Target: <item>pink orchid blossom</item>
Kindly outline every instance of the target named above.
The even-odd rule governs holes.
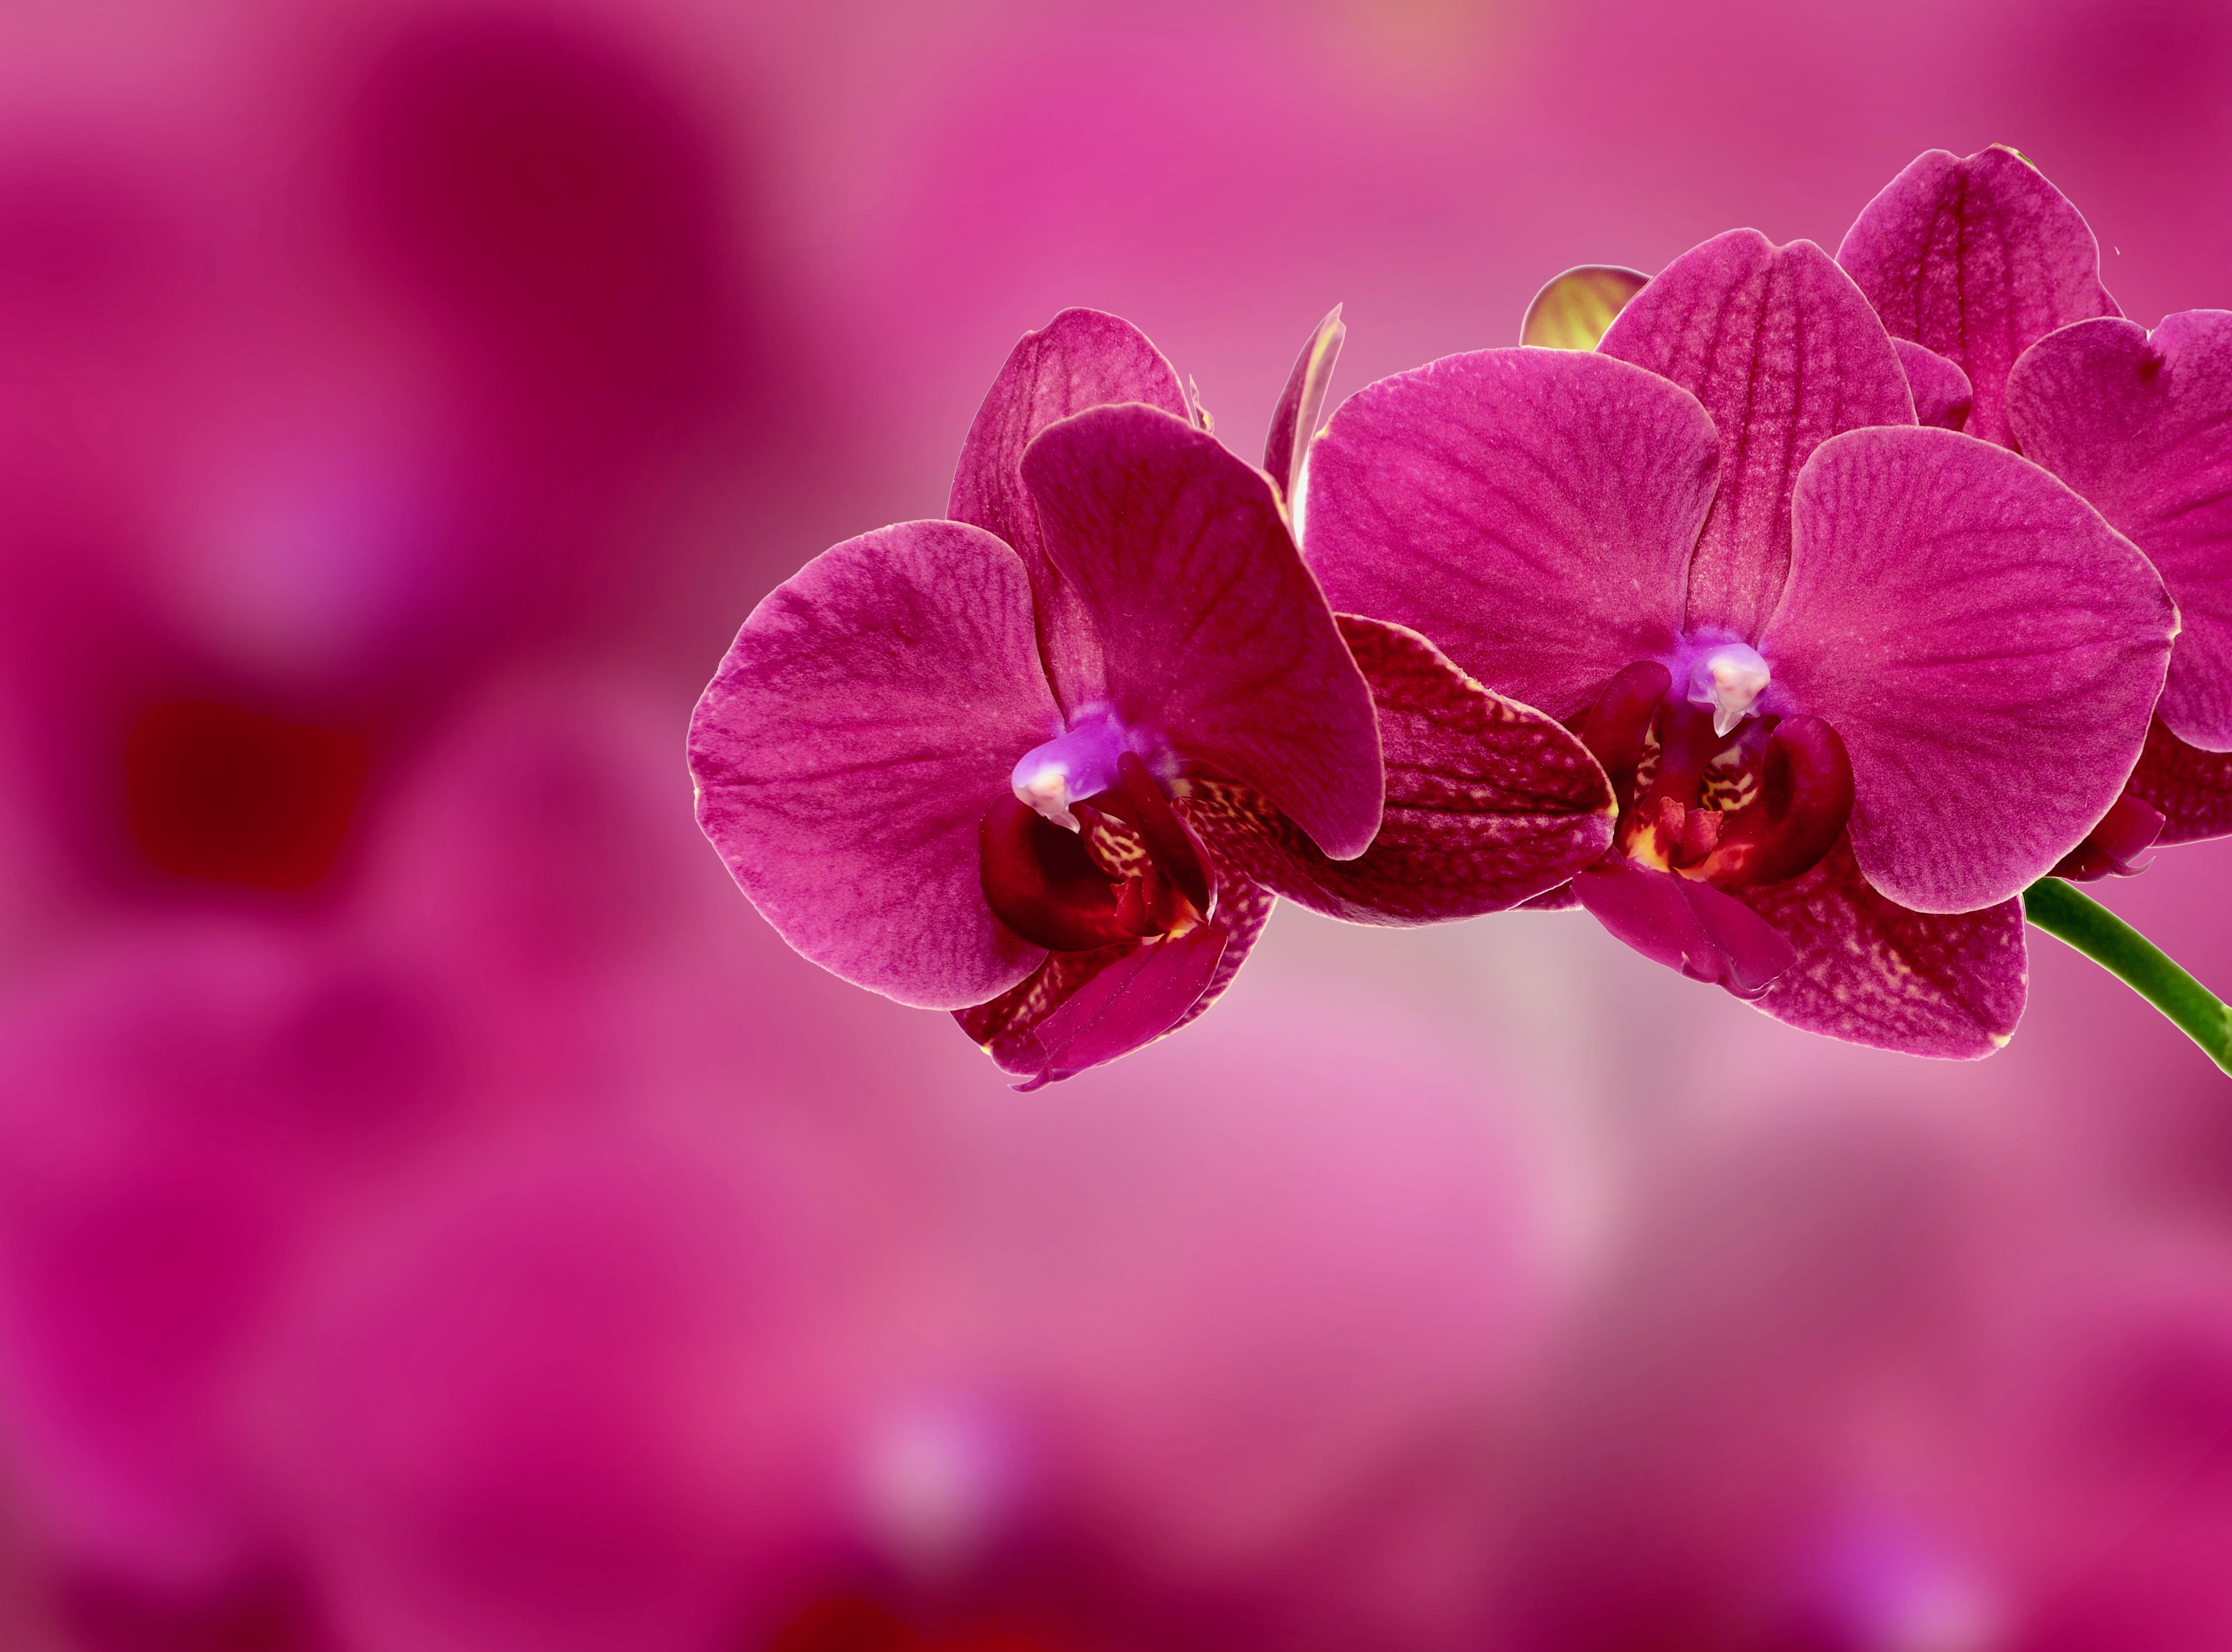
[[[1622,806],[1614,852],[1573,880],[1570,896],[1637,949],[1810,1031],[1915,1053],[1973,1058],[2005,1043],[2024,998],[2020,890],[2053,867],[2109,812],[2139,755],[2177,619],[2153,568],[2079,496],[2023,458],[1952,430],[1918,428],[1908,373],[1865,296],[1819,248],[1736,230],[1679,258],[1624,308],[1595,353],[1499,349],[1453,357],[1368,388],[1340,410],[1314,457],[1307,548],[1336,605],[1416,628],[1483,683],[1576,727],[1612,777]]]
[[[2170,315],[2151,332],[2125,319],[2099,280],[2099,244],[2079,210],[2019,153],[1998,145],[1963,159],[1936,150],[1917,159],[1865,210],[1846,236],[1839,259],[1867,294],[1904,352],[1942,352],[1937,371],[1956,365],[1975,394],[1970,431],[2020,450],[2077,489],[2154,562],[2179,606],[2183,627],[2143,755],[2118,807],[2056,871],[2078,880],[2144,870],[2151,848],[2232,833],[2232,517],[2222,497],[2232,473],[2232,400],[2224,377],[2232,359],[2232,314],[2205,309]]]
[[[699,706],[691,736],[701,822],[747,894],[797,950],[842,976],[908,1004],[949,1009],[1002,1067],[1035,1085],[1114,1059],[1184,1025],[1221,994],[1259,935],[1277,891],[1340,910],[1353,893],[1342,869],[1374,890],[1431,868],[1474,910],[1510,904],[1554,884],[1602,851],[1612,802],[1585,751],[1563,730],[1473,684],[1423,638],[1383,624],[1335,617],[1295,547],[1285,511],[1340,341],[1337,315],[1312,339],[1273,426],[1270,481],[1199,429],[1175,373],[1144,336],[1115,317],[1074,309],[1019,343],[970,429],[944,522],[903,523],[834,547],[756,609]],[[1383,823],[1382,738],[1400,774],[1441,785]]]

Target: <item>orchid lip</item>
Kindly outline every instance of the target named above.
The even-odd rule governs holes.
[[[1725,737],[1747,716],[1772,679],[1767,661],[1749,645],[1733,642],[1718,645],[1697,657],[1691,665],[1686,696],[1690,704],[1712,709],[1715,734]]]
[[[1117,784],[1120,760],[1133,747],[1128,732],[1106,707],[1087,707],[1067,731],[1028,752],[1015,767],[1010,781],[1015,797],[1053,823],[1075,833],[1081,825],[1070,806],[1101,794]]]

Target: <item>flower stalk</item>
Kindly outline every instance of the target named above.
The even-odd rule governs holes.
[[[2025,914],[2030,924],[2057,937],[2116,975],[2191,1038],[2220,1068],[2232,1074],[2232,1009],[2137,930],[2066,881],[2049,877],[2030,885],[2022,895]]]

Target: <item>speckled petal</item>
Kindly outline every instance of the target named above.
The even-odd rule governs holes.
[[[1022,474],[1038,505],[1048,553],[1102,640],[1111,703],[1127,728],[1159,735],[1182,758],[1212,767],[1264,794],[1333,858],[1351,858],[1366,848],[1379,826],[1382,792],[1379,742],[1368,688],[1342,640],[1323,593],[1299,554],[1266,476],[1182,420],[1141,405],[1097,408],[1048,428],[1026,454]]]
[[[2108,318],[2078,322],[2041,340],[2017,362],[2008,385],[2009,421],[2024,453],[2067,482],[2148,554],[2178,605],[2183,622],[2157,715],[2182,741],[2209,751],[2232,751],[2232,312],[2209,309],[2170,315],[2151,334],[2130,321]]]
[[[1044,329],[1025,334],[1011,353],[972,423],[954,476],[948,516],[985,528],[1013,545],[1030,568],[1046,666],[1065,713],[1104,696],[1097,643],[1043,554],[1037,515],[1020,477],[1020,461],[1030,444],[1048,425],[1090,407],[1138,401],[1185,418],[1191,406],[1173,368],[1141,332],[1117,316],[1084,308],[1061,311]]]
[[[2078,320],[2119,314],[2099,277],[2098,243],[2081,215],[2036,169],[2012,150],[1995,145],[1963,159],[1942,150],[1926,152],[1903,171],[1860,214],[1839,249],[1839,262],[1871,300],[1889,331],[1950,358],[1969,379],[1976,398],[1965,430],[2003,446],[2011,441],[2005,402],[2008,375],[2024,350],[2056,328]]]
[[[942,522],[899,524],[834,547],[769,594],[751,613],[696,709],[688,742],[700,823],[748,896],[797,951],[847,979],[909,1004],[947,1009],[999,994],[1032,972],[1045,954],[1008,930],[987,908],[978,880],[978,822],[991,802],[1006,794],[1014,761],[1058,727],[1058,714],[1037,659],[1025,567],[1009,547],[975,527]]]
[[[1777,248],[1756,230],[1739,230],[1715,237],[1676,260],[1624,309],[1606,334],[1599,350],[1658,373],[1695,393],[1713,419],[1721,437],[1720,484],[1689,572],[1687,626],[1722,629],[1754,640],[1781,594],[1790,561],[1791,492],[1802,466],[1822,440],[1862,426],[1914,423],[1913,400],[1891,340],[1862,294],[1822,249],[1804,240]]]
[[[2179,740],[2157,718],[2150,729],[2141,757],[2126,789],[2163,813],[2165,822],[2157,845],[2187,843],[2232,835],[2232,754],[2203,751]]]
[[[1850,838],[1863,872],[1884,895],[1921,911],[1963,912],[2003,901],[2051,868],[2111,807],[2138,757],[2177,619],[2154,569],[2085,502],[2045,471],[2010,452],[1955,431],[1909,428],[1854,431],[1822,444],[1799,482],[1793,578],[1760,647],[1775,674],[1768,706],[1824,717],[1844,740],[1855,780]]]
[[[1809,871],[1787,882],[1732,891],[1794,943],[1798,959],[1755,1003],[1760,1009],[1795,1027],[1849,1042],[1940,1059],[1975,1059],[1992,1053],[2012,1035],[2024,1006],[2027,977],[2024,923],[2020,901],[2014,898],[1969,914],[1937,915],[1911,911],[1884,897],[1863,877],[1846,839]]]
[[[1964,372],[1949,359],[1909,340],[1894,338],[1892,342],[1913,397],[1917,421],[1923,425],[1958,431],[1963,429],[1973,404],[1973,392]]]
[[[1542,714],[1485,690],[1416,632],[1383,622],[1340,616],[1341,630],[1372,689],[1385,756],[1387,800],[1380,832],[1362,858],[1331,862],[1258,794],[1227,781],[1194,776],[1178,782],[1177,806],[1220,858],[1255,882],[1320,912],[1352,922],[1400,926],[1439,922],[1509,909],[1564,881],[1609,847],[1617,806],[1604,773],[1573,735]]]
[[[1375,384],[1345,402],[1313,452],[1307,531],[1308,556],[1337,608],[1401,624],[1430,638],[1464,671],[1490,688],[1563,720],[1586,709],[1605,682],[1630,661],[1666,654],[1679,639],[1685,569],[1713,496],[1716,443],[1710,419],[1687,392],[1629,364],[1592,353],[1509,348],[1455,356]]]

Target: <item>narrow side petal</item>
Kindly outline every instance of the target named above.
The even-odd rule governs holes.
[[[1139,330],[1115,315],[1073,308],[1017,342],[975,417],[963,448],[951,489],[948,515],[983,528],[1013,545],[1030,571],[1047,671],[1066,713],[1105,696],[1093,632],[1043,554],[1042,539],[1035,507],[1021,481],[1020,463],[1030,443],[1048,426],[1089,407],[1139,401],[1185,418],[1192,407],[1173,367]]]
[[[1022,471],[1039,508],[1049,554],[1093,623],[1107,664],[1108,698],[1128,727],[1157,732],[1183,757],[1208,764],[1263,793],[1334,858],[1352,858],[1367,847],[1379,823],[1382,788],[1379,739],[1368,688],[1341,638],[1321,590],[1298,554],[1268,480],[1205,434],[1158,410],[1134,405],[1094,409],[1049,427],[1027,453]]]
[[[2051,868],[2111,807],[2138,759],[2176,630],[2176,612],[2152,567],[2082,499],[2036,465],[1971,437],[1938,429],[1855,431],[1825,443],[1800,479],[1796,541],[1790,586],[1760,646],[1775,675],[1769,705],[1824,717],[1845,741],[1855,781],[1850,835],[1861,870],[1881,893],[1918,911],[1963,912],[2005,900]]]
[[[1909,340],[1894,338],[1892,342],[1913,398],[1917,421],[1923,425],[1958,431],[1964,427],[1973,404],[1973,390],[1963,369],[1945,357]]]
[[[1614,319],[1648,282],[1648,275],[1625,267],[1590,265],[1568,269],[1546,283],[1532,301],[1523,320],[1520,344],[1528,347],[1582,351],[1594,350]]]
[[[2126,789],[2164,814],[2165,824],[2157,841],[2158,846],[2193,842],[2232,835],[2232,754],[2201,750],[2181,741],[2157,718],[2151,727],[2141,757]]]
[[[1847,839],[1809,871],[1787,882],[1733,891],[1794,944],[1797,962],[1755,1002],[1761,1010],[1795,1027],[1857,1044],[1940,1059],[1977,1059],[2006,1044],[2022,1013],[2027,984],[2024,922],[2019,899],[1968,913],[1940,916],[1909,910],[1884,897],[1863,876]]]
[[[1297,359],[1273,414],[1267,439],[1263,467],[1292,512],[1301,467],[1319,424],[1336,361],[1347,329],[1341,320],[1341,306],[1336,305],[1320,324]]]
[[[1713,496],[1716,443],[1710,418],[1687,392],[1635,366],[1593,353],[1509,349],[1455,356],[1379,383],[1348,398],[1312,453],[1307,539],[1309,558],[1336,607],[1403,625],[1431,638],[1464,671],[1492,689],[1564,720],[1586,709],[1605,681],[1632,660],[1664,655],[1677,645],[1683,621],[1684,571]]]
[[[1804,240],[1777,248],[1756,230],[1739,230],[1715,237],[1676,260],[1624,309],[1606,334],[1599,350],[1660,374],[1695,393],[1716,424],[1722,442],[1719,488],[1689,572],[1688,628],[1722,628],[1755,640],[1782,591],[1790,562],[1791,493],[1801,470],[1819,444],[1834,434],[1865,426],[1914,423],[1913,400],[1889,337],[1861,293],[1821,249]]]
[[[1348,862],[1331,862],[1260,795],[1227,781],[1195,775],[1178,783],[1178,807],[1218,856],[1255,882],[1328,916],[1361,923],[1408,926],[1506,910],[1560,884],[1608,848],[1617,813],[1610,782],[1578,738],[1545,715],[1489,691],[1466,676],[1423,637],[1401,626],[1344,615],[1339,623],[1373,692],[1385,758],[1387,801],[1379,832],[1364,855]]]
[[[998,994],[1029,974],[1045,955],[1001,925],[986,905],[979,881],[977,827],[987,807],[1007,792],[1013,762],[1059,723],[1034,644],[1028,580],[1017,554],[986,532],[960,523],[922,522],[885,528],[832,547],[772,593],[751,613],[694,712],[688,744],[700,823],[745,892],[794,949],[840,976],[911,1005],[948,1009]]]
[[[2016,364],[2008,385],[2009,424],[2025,454],[2067,482],[2148,554],[2178,605],[2183,622],[2157,715],[2182,741],[2212,752],[2232,751],[2232,312],[2206,309],[2169,316],[2150,334],[2132,322],[2113,319],[2082,321],[2041,340]]]
[[[1949,358],[1964,371],[1974,389],[1975,403],[1965,429],[2002,446],[2012,443],[2005,402],[2008,374],[2023,351],[2054,329],[2076,321],[2120,313],[2099,280],[2098,243],[2079,211],[2033,166],[2009,149],[1996,145],[1963,159],[1943,151],[1927,152],[1902,172],[1859,215],[1839,249],[1838,259],[1872,303],[1890,331]]]

